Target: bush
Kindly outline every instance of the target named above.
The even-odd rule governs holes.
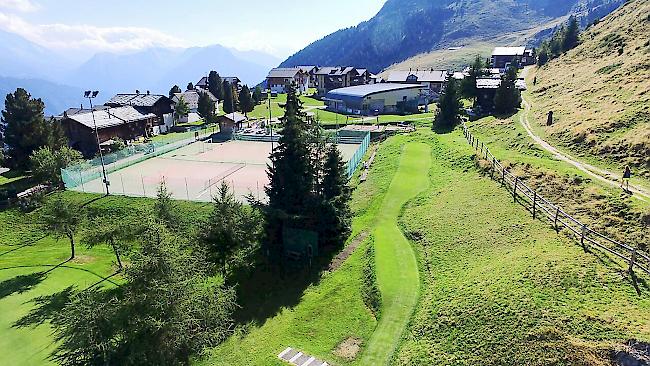
[[[362,292],[362,297],[365,304],[377,319],[379,319],[380,315],[382,299],[381,298],[381,294],[379,290],[376,277],[375,256],[374,246],[372,242],[368,244],[368,245],[364,253],[363,283]]]

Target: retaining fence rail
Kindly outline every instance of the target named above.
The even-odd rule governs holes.
[[[507,168],[503,166],[484,143],[472,135],[465,123],[462,124],[465,137],[470,145],[474,148],[480,158],[487,160],[490,164],[490,176],[501,183],[507,189],[512,192],[513,200],[522,204],[530,210],[534,219],[542,216],[548,219],[558,233],[564,228],[568,229],[579,241],[584,250],[587,251],[589,246],[597,247],[625,261],[628,265],[628,272],[633,275],[633,271],[637,269],[650,275],[650,256],[638,249],[610,238],[603,234],[597,232],[567,213],[559,206],[551,202],[536,191],[527,186],[519,177],[511,173]]]

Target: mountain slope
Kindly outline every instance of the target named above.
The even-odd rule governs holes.
[[[621,171],[627,163],[633,167],[637,176],[644,175],[650,179],[650,0],[631,0],[584,33],[581,45],[533,73],[530,77],[537,79],[537,84],[531,87],[534,119],[545,124],[548,111],[554,111],[554,126],[539,126],[540,130],[552,141],[578,154],[607,163]]]
[[[244,83],[257,84],[265,78],[269,69],[277,65],[278,59],[255,52],[234,51],[219,45],[212,46],[177,49],[153,48],[126,54],[114,54],[106,53],[98,54],[75,70],[64,80],[68,83],[81,87],[99,89],[105,97],[118,92],[132,92],[137,89],[142,91],[149,90],[153,93],[166,94],[173,85],[178,85],[183,89],[189,81],[194,83],[211,70],[216,70],[223,76],[238,76]]]
[[[32,79],[10,78],[0,76],[0,110],[4,110],[4,104],[6,95],[14,92],[18,88],[26,89],[34,98],[41,98],[45,104],[45,113],[47,116],[60,114],[69,107],[77,107],[85,101],[83,97],[83,90],[79,88],[63,85],[40,79]]]
[[[6,32],[0,30],[0,76],[23,78],[44,78],[51,81],[55,80],[66,71],[74,67],[69,60],[57,53],[37,45],[18,35]]]
[[[447,0],[388,0],[384,6],[375,17],[354,27],[338,31],[310,45],[283,62],[281,66],[295,66],[301,64],[340,65],[357,65],[366,67],[376,73],[390,65],[421,53],[456,45],[469,39],[485,40],[513,32],[529,29],[558,17],[564,16],[574,9],[587,12],[604,4],[620,4],[622,0],[469,0],[462,1]]]

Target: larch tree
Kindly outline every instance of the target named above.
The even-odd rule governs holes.
[[[42,216],[43,222],[46,229],[50,234],[57,238],[65,237],[69,240],[71,249],[71,259],[75,259],[75,236],[83,220],[85,212],[82,206],[66,200],[59,196],[57,198],[47,203],[44,208],[44,212]]]

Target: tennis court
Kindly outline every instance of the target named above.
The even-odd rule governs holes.
[[[111,194],[141,197],[155,197],[160,183],[164,181],[168,189],[175,199],[210,202],[223,181],[227,182],[238,198],[243,199],[250,194],[261,200],[265,199],[264,187],[269,183],[266,171],[273,145],[269,142],[247,141],[235,140],[221,143],[198,141],[163,154],[108,173]],[[366,152],[360,152],[364,144],[346,144],[337,145],[342,154],[344,161],[349,161],[356,168],[358,156]],[[75,186],[66,188],[78,191],[97,193],[105,193],[101,177],[87,181],[82,180]]]

